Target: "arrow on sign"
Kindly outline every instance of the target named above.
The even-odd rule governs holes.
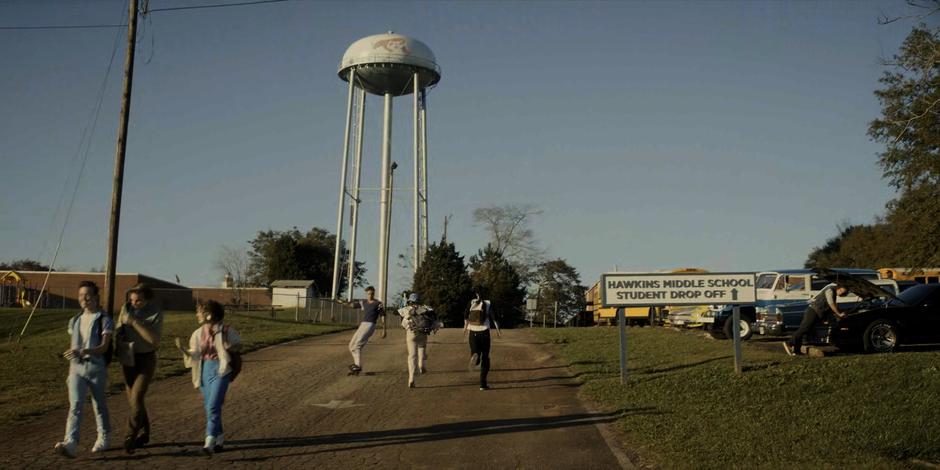
[[[732,289],[731,292],[732,296],[732,300],[737,300],[738,298],[737,293],[738,295],[738,290],[736,289]]]

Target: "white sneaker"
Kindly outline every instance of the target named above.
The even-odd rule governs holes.
[[[98,453],[106,451],[110,448],[109,434],[99,434],[99,435],[94,445],[91,450],[92,453]]]
[[[70,458],[74,458],[76,455],[76,447],[75,443],[59,442],[54,445],[54,449],[56,453],[65,457]]]
[[[215,451],[216,439],[214,436],[207,436],[205,439],[205,443],[203,449],[202,447],[202,452],[206,455],[211,457]]]

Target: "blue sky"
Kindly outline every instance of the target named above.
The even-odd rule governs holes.
[[[442,70],[442,81],[429,95],[430,238],[440,239],[444,215],[452,215],[447,236],[468,256],[486,243],[486,233],[471,222],[474,208],[495,204],[532,203],[545,211],[531,225],[550,256],[568,259],[589,286],[603,271],[702,267],[717,271],[800,267],[810,250],[835,234],[838,222],[870,223],[893,196],[875,163],[880,146],[867,140],[866,128],[880,110],[873,93],[883,71],[880,59],[894,54],[913,23],[877,24],[879,14],[910,14],[902,2],[296,2],[265,5],[153,13],[141,22],[128,145],[118,271],[144,273],[193,285],[216,285],[222,276],[212,266],[220,245],[243,247],[259,230],[319,226],[334,232],[347,87],[335,74],[345,48],[359,38],[389,30],[419,38],[434,50]],[[50,259],[64,217],[55,210],[64,187],[67,202],[78,167],[76,155],[116,40],[123,41],[123,30],[0,30],[0,57],[6,59],[0,79],[0,151],[5,196],[0,199],[0,261],[18,258]],[[120,43],[57,266],[80,271],[104,265],[124,46]],[[126,17],[125,0],[27,1],[0,2],[0,25],[119,23]],[[400,166],[395,178],[406,189],[411,179],[410,100],[395,100],[393,158]],[[362,185],[379,186],[381,98],[369,97]],[[359,252],[374,283],[377,271],[377,195],[364,195]],[[405,253],[411,239],[411,203],[407,192],[397,194],[391,252]],[[407,272],[392,268],[392,291],[406,282]],[[194,2],[151,0],[152,9]]]

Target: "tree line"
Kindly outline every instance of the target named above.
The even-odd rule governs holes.
[[[915,26],[891,59],[885,61],[886,69],[880,81],[884,87],[874,92],[881,105],[881,116],[871,121],[867,133],[872,140],[886,146],[878,155],[878,163],[886,180],[898,195],[887,204],[884,212],[871,224],[842,224],[836,228],[838,233],[808,255],[805,267],[862,267],[866,268],[893,267],[923,268],[940,266],[940,27],[920,24]],[[934,1],[935,11],[940,10],[940,2]]]
[[[474,294],[478,293],[491,301],[502,326],[511,327],[521,324],[526,320],[525,299],[530,296],[538,299],[538,314],[554,318],[556,305],[559,319],[565,321],[584,310],[584,288],[577,270],[561,258],[547,258],[545,250],[539,248],[530,223],[540,212],[534,205],[509,205],[483,207],[473,212],[474,223],[488,233],[489,243],[467,259],[444,234],[440,241],[430,245],[410,284],[395,296],[389,296],[391,304],[410,292],[420,293],[422,303],[432,306],[447,326],[462,326],[464,312]],[[247,251],[222,245],[216,259],[216,269],[230,276],[236,293],[233,302],[239,303],[238,287],[267,286],[277,279],[296,279],[313,280],[319,295],[327,295],[332,285],[333,255],[336,239],[335,235],[326,230],[315,227],[305,232],[295,227],[286,231],[271,230],[261,231],[249,242]],[[340,295],[351,285],[348,276],[348,252],[341,240],[341,268]],[[356,261],[352,286],[363,287],[366,283],[364,262]]]

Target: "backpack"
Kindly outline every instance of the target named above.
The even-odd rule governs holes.
[[[114,348],[114,338],[112,333],[112,338],[105,352],[101,353],[107,367],[112,361]],[[99,346],[104,337],[100,333],[103,332],[104,326],[104,321],[105,314],[101,314],[97,320],[99,329]],[[83,313],[80,313],[74,317],[71,322],[71,328],[80,328],[80,317]]]
[[[112,337],[105,351],[102,355],[105,362],[106,366],[112,362],[114,350],[115,335],[112,332]],[[99,333],[103,331],[104,325],[103,319],[106,316],[102,314],[98,319],[99,327]],[[103,337],[102,335],[99,339],[99,344]]]
[[[229,381],[234,382],[236,378],[239,374],[241,372],[243,363],[242,360],[241,353],[229,351],[231,372],[229,375]],[[229,326],[224,324],[223,329],[223,334],[226,335],[226,341],[227,339]]]
[[[437,322],[437,314],[431,309],[424,306],[417,306],[413,311],[411,315],[411,330],[417,332],[428,334],[434,330]]]

